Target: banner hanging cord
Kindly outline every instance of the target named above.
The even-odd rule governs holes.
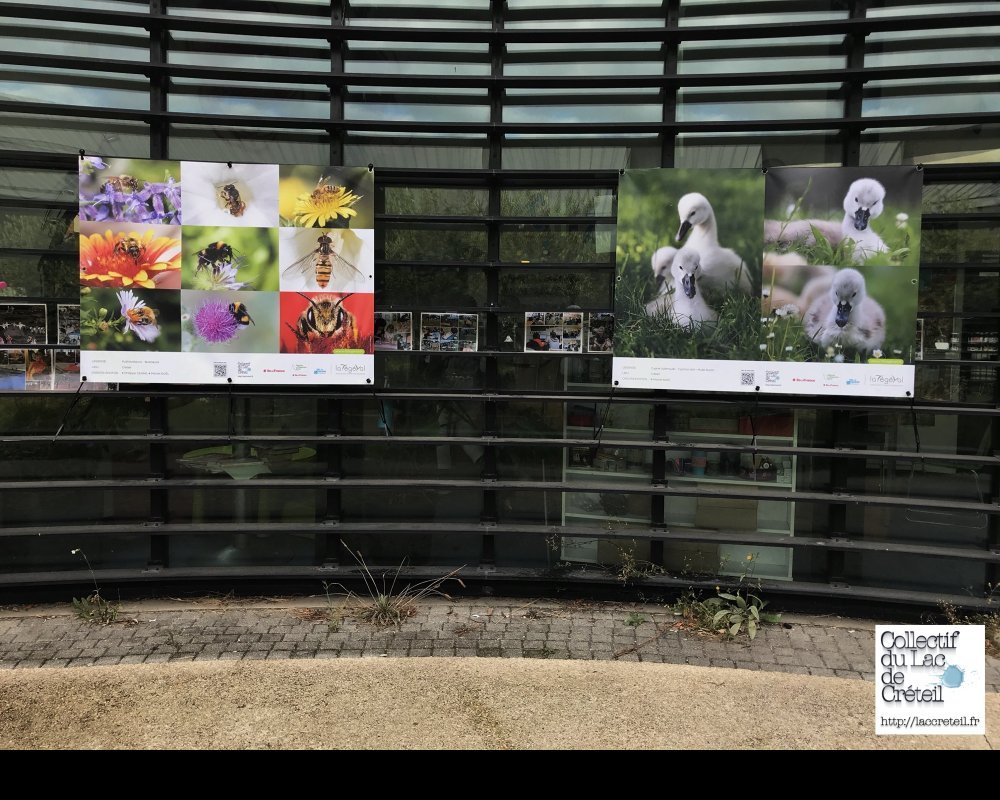
[[[615,390],[617,383],[612,385],[607,404],[601,422],[600,427],[594,431],[595,444],[592,446],[590,456],[590,466],[593,466],[595,460],[598,452],[601,446],[601,442],[606,423],[609,416],[615,395]]]
[[[70,404],[66,410],[54,435],[52,441],[54,442],[63,430],[69,416],[79,399],[83,386],[87,380],[86,376],[83,376]]]
[[[917,454],[921,454],[921,442],[915,408],[915,395],[911,395],[910,400],[911,400],[910,405],[911,423],[912,425],[915,443],[915,449]]]
[[[387,438],[393,436],[386,415],[383,401],[377,394],[373,384],[372,391],[372,395],[377,404],[377,410]]]

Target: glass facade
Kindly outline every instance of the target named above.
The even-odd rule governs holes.
[[[1000,582],[998,386],[1000,307],[1000,2],[641,0],[494,0],[93,1],[0,3],[0,298],[46,305],[50,350],[73,350],[56,336],[61,305],[76,303],[76,154],[291,164],[375,164],[377,177],[376,310],[479,315],[477,353],[378,352],[376,387],[330,391],[119,386],[119,391],[70,394],[28,390],[0,393],[0,586],[43,585],[89,577],[74,549],[83,548],[102,580],[282,578],[319,582],[351,568],[343,546],[359,548],[370,563],[465,568],[465,579],[616,583],[638,562],[647,583],[668,588],[707,585],[751,573],[776,592],[873,601],[979,603]],[[607,313],[613,309],[616,189],[623,168],[922,165],[925,175],[916,402],[909,404],[610,390],[611,356],[523,352],[525,311]],[[205,452],[234,454],[262,466],[251,476],[204,469]]]

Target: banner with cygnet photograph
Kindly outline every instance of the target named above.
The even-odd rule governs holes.
[[[860,167],[856,168],[690,169],[626,170],[619,183],[615,301],[616,332],[613,379],[619,387],[710,391],[893,397],[914,396],[922,172],[914,167]]]

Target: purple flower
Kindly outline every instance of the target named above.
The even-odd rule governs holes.
[[[229,303],[211,300],[205,302],[194,314],[193,327],[196,334],[201,338],[210,343],[222,343],[230,341],[238,334],[240,327],[235,317],[229,310]]]

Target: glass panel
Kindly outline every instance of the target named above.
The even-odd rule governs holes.
[[[410,187],[386,186],[384,190],[385,206],[385,213],[399,215],[471,216],[486,215],[488,211],[488,194],[486,190],[478,189],[425,187]]]
[[[252,163],[307,164],[327,164],[329,160],[329,140],[325,133],[298,130],[221,128],[183,125],[170,125],[169,158],[174,159],[228,161]]]
[[[7,100],[20,100],[24,102],[82,106],[98,108],[117,108],[135,110],[149,110],[149,81],[127,79],[120,74],[80,70],[66,71],[22,66],[16,69],[17,79],[0,79],[0,96]]]
[[[430,388],[440,391],[465,391],[480,390],[485,386],[486,358],[469,354],[455,355],[436,353],[413,352],[409,353],[376,353],[376,368],[382,386],[395,389],[420,388]],[[484,320],[480,319],[480,349],[484,347]],[[373,424],[375,420],[382,424],[376,413],[371,419]],[[385,431],[383,426],[378,428],[377,432]],[[392,430],[392,419],[389,423]]]
[[[540,217],[581,216],[611,216],[613,195],[610,189],[582,188],[580,189],[522,189],[500,190],[501,214],[505,216],[536,216]]]
[[[84,525],[107,523],[144,522],[150,519],[149,492],[145,489],[62,489],[57,492],[21,488],[0,492],[0,523],[6,527],[25,525],[57,525],[61,523]],[[1,542],[7,537],[0,537]]]
[[[315,535],[306,533],[292,534],[287,533],[277,534],[257,533],[253,534],[209,535],[181,535],[170,537],[170,556],[171,566],[177,568],[189,567],[284,566],[307,566],[315,563]]]
[[[380,226],[385,235],[385,258],[390,261],[414,262],[419,261],[486,261],[486,231],[478,229],[464,229],[452,230],[408,228],[386,225]]]
[[[389,478],[435,478],[450,477],[464,479],[478,479],[482,473],[484,448],[476,444],[446,444],[434,445],[389,443],[385,445],[350,445],[343,449],[343,466],[345,473],[354,476]],[[482,427],[473,425],[472,418],[457,415],[450,406],[443,406],[435,425],[427,425],[421,435],[448,436],[479,436]],[[393,421],[401,425],[400,415],[394,415]],[[399,431],[393,429],[394,435],[400,435]]]
[[[342,496],[342,512],[344,521],[389,521],[398,520],[418,522],[431,521],[460,521],[479,524],[482,507],[482,491],[475,489],[432,490],[412,488],[395,487],[391,489],[353,489]]]
[[[362,135],[348,132],[344,148],[344,164],[375,164],[377,168],[405,168],[458,170],[463,169],[482,169],[486,167],[488,156],[484,137],[472,136],[446,144],[397,142],[381,141],[367,133]]]
[[[565,409],[563,401],[536,401],[514,402],[497,403],[499,433],[502,437],[517,438],[539,437],[544,438],[562,438],[565,421]],[[516,458],[513,454],[503,457]]]
[[[381,267],[376,274],[376,297],[379,307],[392,307],[404,309],[418,308],[459,309],[486,306],[486,279],[484,271],[475,268],[411,267]]]
[[[3,277],[8,286],[3,293],[25,296],[67,299],[75,297],[79,290],[79,266],[78,257],[74,254],[65,256],[8,256],[3,259]]]
[[[391,581],[396,569],[403,563],[404,575],[400,577],[401,585],[414,582],[405,577],[405,569],[412,566],[424,566],[467,567],[458,574],[459,578],[475,569],[479,561],[482,548],[481,537],[474,535],[415,532],[383,533],[377,535],[345,534],[342,538],[343,544],[355,553],[359,553],[369,567],[389,568],[385,578]],[[340,561],[343,566],[353,566],[355,563],[350,553],[341,553]],[[455,590],[456,586],[447,583],[442,587],[443,591]],[[374,573],[376,580],[381,580],[382,574],[381,570]]]
[[[701,122],[763,120],[823,119],[840,117],[843,113],[843,100],[838,98],[840,91],[838,84],[818,84],[779,86],[769,86],[765,89],[737,87],[721,87],[689,89],[681,89],[678,94],[677,120],[681,122]]]
[[[88,119],[38,115],[0,113],[0,148],[12,150],[75,153],[81,148],[90,153],[97,153],[103,156],[149,157],[149,140],[148,127],[144,124],[102,119]]]
[[[511,390],[561,391],[565,389],[567,376],[574,380],[583,375],[587,376],[588,381],[611,388],[611,359],[604,357],[536,353],[518,357],[506,357],[498,362],[498,371],[501,388]],[[520,318],[523,324],[523,314]]]
[[[87,445],[75,442],[57,442],[40,443],[8,442],[0,445],[0,480],[31,480],[35,481],[75,479],[105,479],[147,477],[150,473],[150,446],[144,443],[107,443]],[[54,433],[59,423],[59,418],[50,421]]]
[[[924,214],[939,213],[956,213],[990,211],[1000,211],[1000,183],[985,181],[981,183],[942,183],[924,184],[922,210]]]
[[[1000,125],[973,123],[961,126],[925,126],[906,128],[867,129],[862,134],[861,165],[927,164],[1000,161]]]
[[[71,415],[67,418],[64,434],[114,434],[145,433],[148,427],[148,405],[144,398],[81,394]],[[0,395],[0,433],[8,435],[54,434],[70,402],[66,397],[33,397],[29,403],[15,395]]]
[[[533,262],[554,263],[591,263],[608,261],[612,241],[594,226],[564,226],[553,224],[549,225],[506,225],[501,228],[500,257],[502,261],[511,261],[526,264]]]
[[[919,80],[871,81],[865,84],[865,95],[862,105],[862,116],[869,117],[919,115],[992,113],[1000,109],[1000,92],[995,91],[996,76],[968,77],[957,76],[942,80],[923,78]]]
[[[78,248],[77,238],[73,234],[72,226],[77,211],[68,209],[22,209],[0,206],[0,248],[41,248],[74,251]],[[2,176],[0,176],[0,197],[4,193]],[[9,284],[10,279],[5,277]]]
[[[326,490],[302,487],[232,488],[199,487],[190,489],[172,489],[170,493],[170,521],[175,522],[191,523],[240,522],[313,522],[321,519],[326,500]]]
[[[689,168],[753,168],[785,166],[839,166],[842,156],[839,134],[835,131],[818,131],[805,133],[787,132],[766,133],[756,132],[715,134],[709,133],[680,134],[676,139],[675,166]]]
[[[37,536],[10,536],[0,537],[0,572],[18,573],[35,572],[87,571],[87,564],[83,557],[84,553],[93,570],[116,569],[141,569],[148,563],[150,548],[148,534],[134,532],[127,534],[68,534]],[[80,553],[74,555],[71,551],[78,549]]]
[[[500,302],[503,309],[528,311],[543,310],[550,307],[568,308],[573,311],[572,306],[598,310],[610,309],[612,305],[611,284],[611,273],[603,271],[577,272],[538,269],[527,272],[505,272],[500,275]],[[523,341],[523,336],[519,339],[515,337],[514,341]],[[523,317],[521,323],[523,331]]]
[[[660,167],[661,148],[658,138],[645,135],[624,134],[612,138],[530,135],[506,135],[502,156],[503,168],[514,170],[594,170]],[[583,140],[591,138],[590,144]]]

